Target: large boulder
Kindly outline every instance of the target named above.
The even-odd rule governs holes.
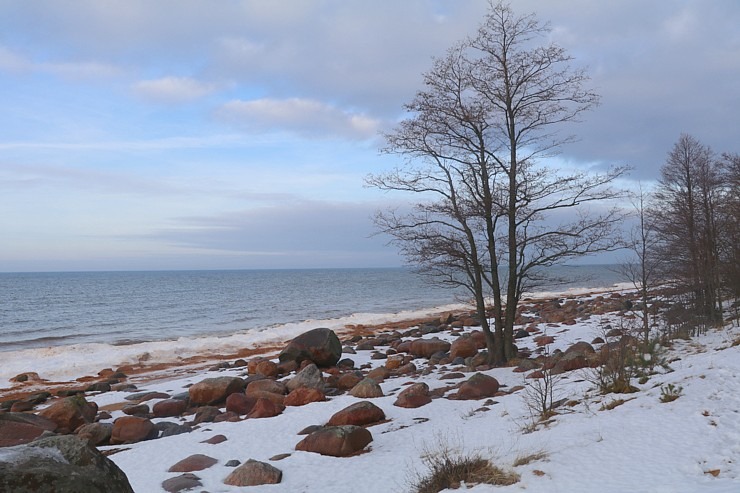
[[[188,404],[186,400],[176,399],[168,399],[157,402],[153,407],[152,412],[154,417],[156,418],[180,416],[187,408]]]
[[[436,352],[446,352],[450,350],[451,345],[449,342],[443,341],[435,337],[431,339],[419,339],[412,341],[409,350],[411,354],[417,357],[431,358]]]
[[[279,356],[279,361],[282,363],[293,361],[298,364],[305,360],[309,360],[318,366],[323,367],[335,366],[342,354],[342,347],[338,338],[334,332],[327,328],[317,328],[304,333],[292,340],[282,351]]]
[[[190,402],[197,405],[209,405],[223,402],[230,394],[244,391],[244,381],[237,377],[217,377],[213,378],[208,378],[193,385],[188,389]]]
[[[359,452],[372,441],[372,434],[366,429],[358,426],[350,425],[343,426],[330,426],[324,427],[308,435],[295,446],[296,450],[317,453],[323,455],[338,457],[347,457]]]
[[[332,415],[327,424],[329,426],[355,425],[360,426],[376,423],[385,420],[386,417],[382,409],[368,401],[360,401],[345,408]]]
[[[37,415],[22,413],[9,412],[7,413],[0,413],[0,447],[5,447],[18,445],[30,442],[37,438],[47,431],[52,432],[57,429],[57,424],[49,419]]]
[[[52,421],[57,425],[57,432],[61,434],[71,433],[80,426],[89,423],[93,422],[97,412],[97,405],[87,402],[83,396],[79,395],[59,399],[50,406],[39,413],[39,415]]]
[[[460,385],[456,398],[459,400],[474,400],[491,397],[495,396],[499,388],[499,382],[493,377],[480,373],[476,373]]]
[[[350,395],[359,398],[370,398],[383,397],[384,395],[382,390],[378,383],[373,379],[368,376],[354,386],[350,391]]]
[[[146,418],[131,416],[123,416],[114,421],[111,433],[110,444],[134,443],[158,437],[158,431],[153,422]]]
[[[471,337],[461,337],[452,342],[450,349],[450,359],[453,360],[459,357],[464,358],[475,356],[479,350]]]
[[[428,385],[422,382],[418,382],[411,385],[399,393],[394,405],[403,408],[417,408],[425,405],[431,402],[431,398]]]
[[[28,444],[3,449],[0,455],[0,491],[18,493],[45,492],[105,493],[134,493],[125,474],[110,460],[84,440],[70,435],[43,438]]]
[[[253,486],[265,484],[277,484],[281,482],[282,478],[282,471],[269,464],[251,459],[249,459],[243,464],[236,468],[224,481],[225,484],[235,486]]]
[[[314,402],[325,401],[326,399],[325,393],[318,389],[309,387],[299,387],[292,391],[284,398],[284,406],[302,406]]]
[[[303,387],[313,388],[323,390],[325,386],[325,384],[322,373],[315,364],[309,364],[301,370],[297,375],[287,382],[286,386],[289,391],[292,391],[298,388]]]

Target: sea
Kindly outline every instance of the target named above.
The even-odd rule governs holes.
[[[401,312],[430,310],[466,301],[466,292],[445,288],[425,280],[406,268],[360,268],[354,269],[248,270],[191,271],[4,273],[0,273],[0,352],[94,343],[122,346],[146,342],[205,337],[220,337],[253,331],[269,331],[286,325],[330,320],[336,323],[363,321],[361,314],[390,319]],[[553,266],[555,276],[567,281],[538,287],[543,290],[561,290],[571,287],[607,287],[621,281],[613,266],[607,265]]]

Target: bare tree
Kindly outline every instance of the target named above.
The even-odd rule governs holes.
[[[636,288],[640,302],[637,312],[642,322],[642,330],[643,342],[647,345],[650,339],[651,321],[651,308],[650,304],[655,290],[662,282],[662,257],[657,253],[658,239],[657,231],[648,216],[647,203],[650,197],[640,184],[639,190],[631,199],[637,222],[630,232],[626,247],[631,255],[631,259],[619,265],[618,272]]]
[[[516,16],[508,4],[493,3],[476,35],[453,46],[444,57],[435,60],[432,69],[424,75],[424,87],[405,108],[410,115],[385,137],[388,145],[383,151],[407,157],[405,164],[387,174],[369,176],[368,183],[380,189],[411,192],[419,198],[410,212],[384,211],[375,218],[380,231],[390,235],[411,264],[418,266],[419,271],[447,284],[465,287],[471,293],[486,337],[491,364],[501,364],[516,356],[513,333],[517,307],[523,291],[537,285],[548,275],[545,268],[585,254],[610,250],[617,246],[612,227],[623,217],[617,208],[600,205],[621,195],[609,185],[626,170],[618,167],[600,174],[566,173],[547,165],[546,160],[573,137],[559,134],[560,125],[577,120],[578,116],[598,103],[598,96],[585,87],[588,79],[583,71],[571,68],[572,59],[559,45],[538,45],[549,30],[532,15]]]
[[[712,322],[722,321],[722,303],[719,264],[719,249],[716,205],[722,182],[717,163],[712,151],[690,135],[682,134],[668,155],[667,161],[661,169],[661,175],[655,195],[656,203],[653,212],[653,220],[660,239],[660,247],[670,276],[685,287],[686,292],[691,292],[694,306],[697,312]]]

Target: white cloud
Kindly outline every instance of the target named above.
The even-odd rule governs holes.
[[[0,71],[19,72],[26,72],[24,71],[52,74],[61,77],[71,79],[83,79],[113,77],[119,75],[124,72],[120,68],[112,64],[90,61],[40,62],[36,62],[20,54],[0,45]]]
[[[217,85],[205,83],[189,77],[177,77],[171,76],[158,79],[146,80],[140,81],[134,84],[133,88],[136,94],[147,100],[160,103],[182,103],[192,101],[203,97],[217,90]]]
[[[281,99],[264,98],[249,101],[233,100],[223,105],[216,113],[219,117],[249,131],[261,132],[288,131],[305,136],[347,137],[363,139],[375,137],[381,122],[363,114],[344,110],[315,100],[299,98]]]

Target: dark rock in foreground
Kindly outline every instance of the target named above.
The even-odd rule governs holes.
[[[5,448],[0,456],[0,491],[18,493],[45,492],[104,493],[134,493],[125,474],[113,462],[82,439],[67,435],[40,439],[29,444]]]

